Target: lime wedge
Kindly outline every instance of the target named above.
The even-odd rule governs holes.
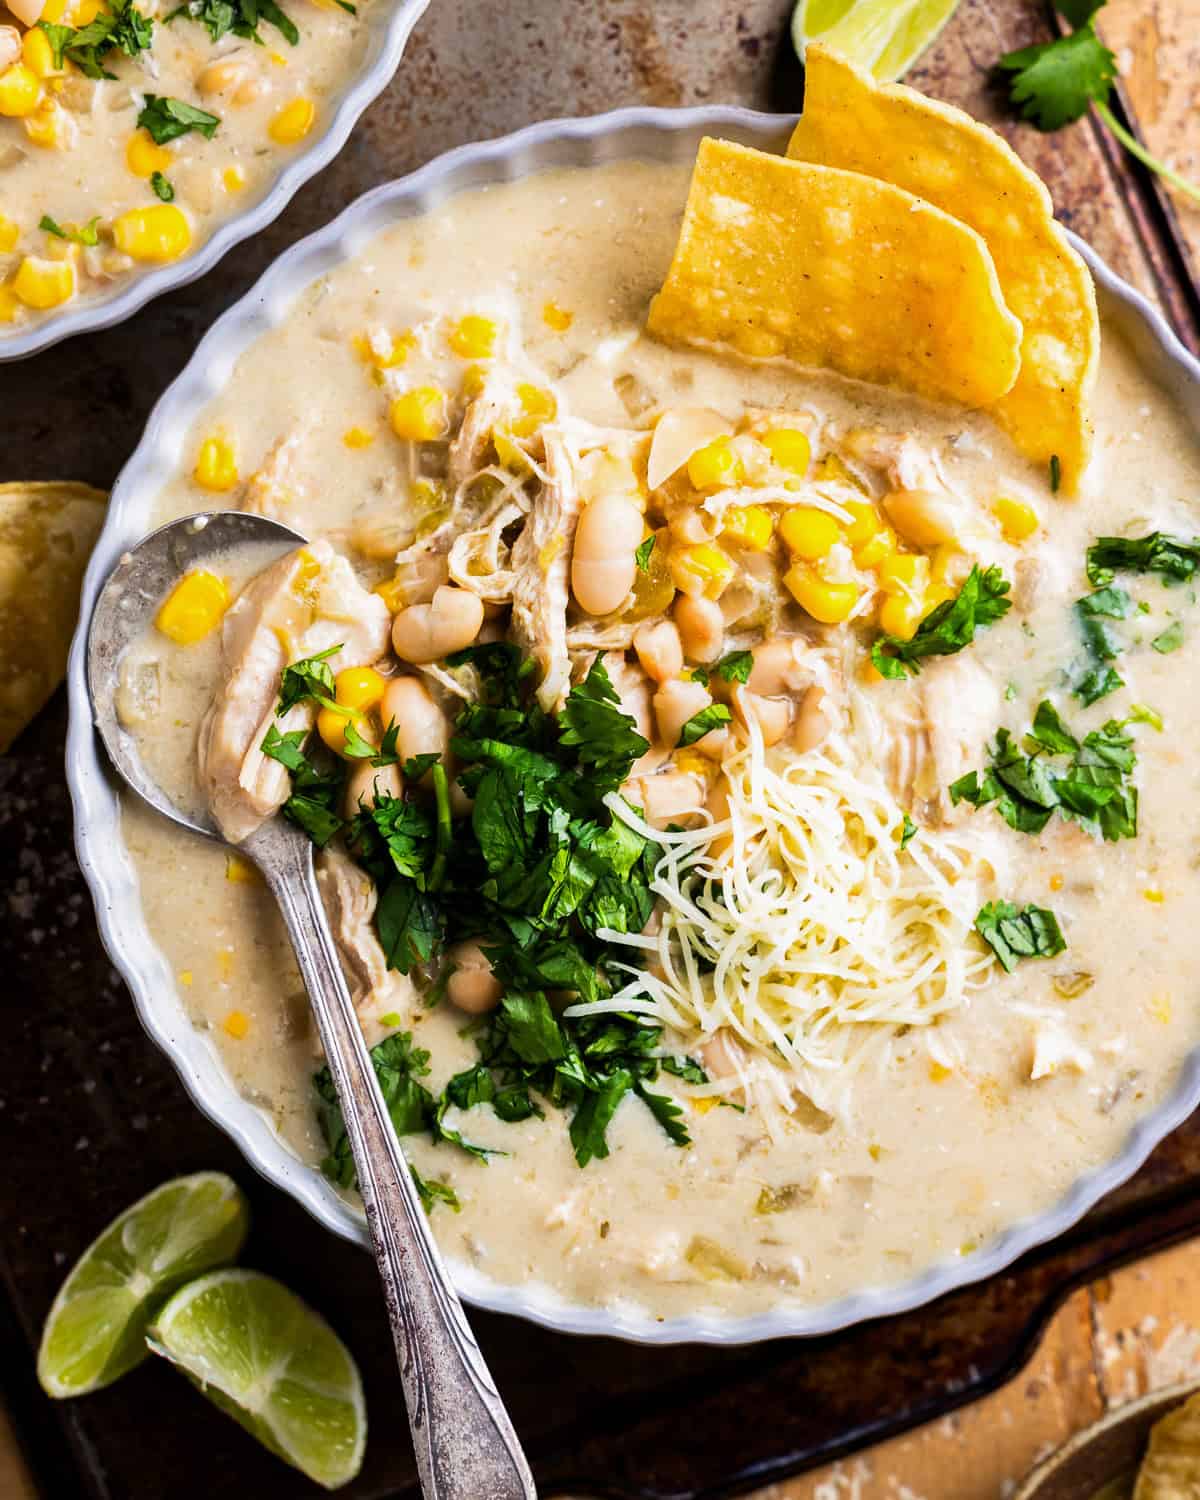
[[[959,0],[798,0],[793,16],[792,31],[794,46],[802,61],[809,41],[822,43],[856,65],[872,73],[879,82],[898,80],[936,37],[956,9]]]
[[[142,1198],[113,1222],[83,1253],[58,1293],[44,1326],[38,1361],[38,1376],[43,1389],[54,1398],[81,1395],[109,1384],[146,1358],[145,1329],[156,1310],[181,1284],[200,1273],[234,1260],[244,1242],[249,1219],[247,1202],[237,1185],[224,1174],[205,1172],[169,1181]]]
[[[249,1270],[230,1269],[211,1272],[178,1291],[161,1310],[147,1338],[150,1348],[180,1368],[209,1398],[274,1453],[326,1488],[334,1489],[352,1479],[361,1467],[366,1435],[366,1416],[360,1376],[353,1358],[339,1338],[315,1312],[276,1280]]]

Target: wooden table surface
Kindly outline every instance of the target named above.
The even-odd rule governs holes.
[[[761,1492],[754,1500],[1003,1500],[1035,1460],[1108,1409],[1148,1390],[1200,1374],[1200,1243],[1193,1242],[1134,1266],[1074,1294],[1058,1312],[1033,1360],[1011,1384],[955,1415],[845,1462]],[[1111,0],[1100,19],[1100,29],[1119,59],[1124,102],[1147,146],[1184,175],[1200,179],[1200,0]],[[9,1423],[0,1408],[0,1500],[37,1500]],[[1173,192],[1164,199],[1179,231],[1180,254],[1195,286],[1200,260],[1200,207]],[[987,36],[988,6],[971,6],[979,30],[981,56],[990,57],[996,49]],[[1099,127],[1086,120],[1072,129],[1091,132]]]

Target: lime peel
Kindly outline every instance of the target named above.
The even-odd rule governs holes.
[[[157,1310],[178,1288],[193,1277],[234,1260],[244,1242],[249,1222],[248,1205],[239,1187],[225,1173],[205,1172],[168,1181],[140,1199],[104,1229],[81,1255],[58,1292],[44,1326],[37,1365],[39,1382],[50,1397],[61,1398],[85,1394],[110,1384],[146,1358],[145,1330]]]

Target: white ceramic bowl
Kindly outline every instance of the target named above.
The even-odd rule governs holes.
[[[363,19],[368,32],[365,56],[351,85],[334,98],[336,102],[323,131],[313,136],[304,149],[289,157],[267,191],[244,211],[226,220],[192,253],[175,262],[117,283],[113,295],[90,300],[61,315],[39,321],[20,333],[0,336],[0,364],[27,357],[76,334],[107,328],[125,320],[154,298],[193,281],[212,269],[230,248],[270,225],[282,212],[298,189],[333,160],[346,142],[360,116],[389,83],[398,66],[412,30],[431,0],[383,0],[370,8]]]
[[[261,334],[279,324],[307,285],[358,252],[375,233],[398,220],[422,213],[464,188],[519,178],[544,167],[591,164],[622,158],[691,161],[700,137],[710,132],[759,146],[778,147],[792,121],[742,110],[710,108],[674,111],[635,109],[587,119],[543,123],[501,140],[454,150],[414,174],[364,195],[331,224],[288,250],[214,326],[152,413],[144,437],[116,483],[108,518],[84,581],[81,618],[88,621],[98,590],[123,550],[150,529],[152,500],[181,462],[185,437],[197,412],[224,386],[239,354]],[[263,1176],[294,1195],[326,1228],[366,1245],[365,1222],[312,1167],[300,1163],[276,1137],[266,1117],[238,1094],[210,1040],[192,1028],[167,965],[146,927],[129,856],[121,841],[114,783],[93,731],[85,685],[84,626],[75,638],[69,667],[70,721],[66,768],[74,802],[77,851],[95,901],[104,942],[131,989],[143,1026],[171,1059],[197,1105],[229,1134]],[[501,1286],[465,1263],[451,1264],[457,1286],[467,1301],[573,1332],[612,1335],[652,1343],[699,1341],[732,1345],[775,1337],[819,1335],[862,1320],[896,1314],[1000,1271],[1026,1250],[1065,1231],[1104,1195],[1129,1178],[1156,1144],[1200,1103],[1200,1047],[1185,1060],[1179,1083],[1165,1103],[1138,1123],[1114,1160],[1080,1178],[1052,1209],[1015,1225],[976,1255],[935,1266],[903,1284],[864,1290],[825,1305],[784,1309],[746,1318],[691,1315],[659,1322],[626,1305],[605,1308],[571,1304],[542,1285]],[[1200,430],[1200,368],[1145,299],[1109,271],[1085,245],[1075,242],[1096,276],[1108,318],[1127,335],[1147,369],[1170,388]]]

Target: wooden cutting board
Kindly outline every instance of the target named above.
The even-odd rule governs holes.
[[[63,716],[59,700],[0,764],[0,857],[7,875],[0,939],[8,1028],[0,1059],[0,1327],[7,1353],[0,1372],[13,1422],[32,1455],[44,1494],[133,1500],[267,1494],[285,1500],[314,1493],[162,1370],[144,1370],[94,1399],[53,1407],[35,1389],[30,1355],[62,1271],[108,1218],[164,1176],[205,1166],[232,1170],[251,1193],[257,1218],[248,1261],[285,1278],[326,1311],[352,1345],[366,1373],[373,1428],[367,1467],[351,1497],[412,1497],[412,1468],[385,1322],[368,1258],[321,1233],[289,1199],[253,1178],[229,1143],[191,1106],[167,1062],[148,1044],[98,943],[70,843],[70,820],[61,771]],[[813,1344],[786,1343],[746,1350],[641,1350],[607,1341],[568,1340],[500,1318],[478,1317],[481,1339],[532,1453],[543,1491],[677,1497],[731,1495],[947,1411],[1018,1368],[1059,1300],[1100,1268],[1200,1228],[1200,1127],[1190,1124],[1164,1145],[1141,1175],[1082,1228],[1005,1276],[918,1313]],[[129,323],[0,370],[7,477],[76,477],[107,486],[134,445],[149,408],[215,317],[286,247],[365,190],[454,145],[557,114],[582,114],[627,104],[739,103],[784,111],[799,108],[801,77],[787,45],[784,0],[531,0],[434,0],[400,72],[334,164],[300,193],[276,225],[237,249],[209,276],[146,309]],[[1050,184],[1062,217],[1124,275],[1164,306],[1193,346],[1200,326],[1186,264],[1198,243],[1195,214],[1178,214],[1089,121],[1050,139],[1005,120],[987,71],[1000,52],[1048,36],[1047,16],[1033,0],[968,0],[910,81],[998,123]],[[1124,0],[1109,19],[1114,43],[1129,54],[1130,97],[1147,110],[1162,148],[1186,154],[1187,78],[1174,65],[1200,39],[1195,0],[1149,7]],[[841,1487],[787,1492],[848,1500],[855,1491]],[[926,1500],[963,1492],[927,1487]]]

